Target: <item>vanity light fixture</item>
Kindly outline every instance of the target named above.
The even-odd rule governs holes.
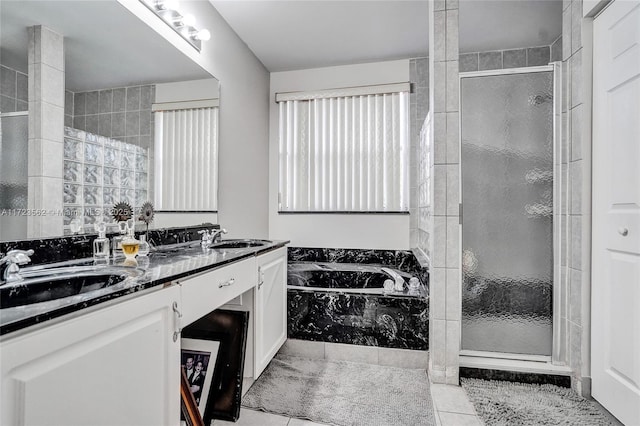
[[[208,41],[211,36],[210,32],[206,29],[202,29],[198,30],[195,26],[196,20],[194,16],[190,14],[181,15],[180,10],[180,4],[178,0],[138,0],[143,4],[170,27],[181,36],[199,52],[201,51],[202,41]]]

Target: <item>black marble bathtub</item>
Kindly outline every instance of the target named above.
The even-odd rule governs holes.
[[[288,337],[297,339],[418,350],[428,349],[428,273],[421,268],[411,252],[386,250],[362,250],[303,248],[289,248],[288,281]],[[384,282],[397,274],[405,283],[402,291],[385,291]],[[410,289],[408,283],[413,276],[419,280],[419,287]]]

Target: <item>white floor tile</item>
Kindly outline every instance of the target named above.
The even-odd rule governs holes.
[[[474,415],[456,413],[444,412],[440,412],[439,415],[442,426],[482,426],[482,424],[478,418]]]
[[[467,414],[475,415],[475,409],[469,400],[467,395],[461,387],[457,386],[438,384],[431,384],[431,394],[436,409],[441,412],[445,412]]]
[[[259,411],[250,410],[242,408],[240,414],[238,421],[234,423],[220,420],[215,420],[213,424],[215,426],[231,425],[240,426],[287,426],[290,419],[287,417],[276,415]]]

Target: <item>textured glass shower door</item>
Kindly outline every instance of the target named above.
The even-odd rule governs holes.
[[[28,114],[0,114],[0,241],[23,239],[27,237],[27,216],[19,213],[19,209],[27,209],[27,184],[28,124]]]
[[[552,221],[553,171],[553,71],[471,76],[461,78],[461,147],[463,215],[462,226],[462,349],[530,355],[552,355],[553,225]]]

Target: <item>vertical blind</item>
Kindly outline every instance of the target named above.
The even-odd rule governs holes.
[[[217,211],[218,161],[218,107],[204,108],[161,111],[155,112],[155,186],[156,202],[158,210],[205,211]]]
[[[359,211],[376,212],[409,211],[408,176],[408,92],[397,92],[351,96],[319,97],[308,99],[284,99],[279,101],[279,211],[292,211]]]

